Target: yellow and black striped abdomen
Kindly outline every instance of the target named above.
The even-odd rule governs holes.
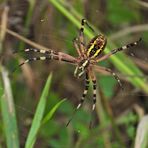
[[[87,47],[87,57],[91,58],[95,58],[99,55],[101,54],[101,53],[104,49],[106,45],[107,40],[106,39],[103,35],[99,34],[100,35],[95,36],[89,43]]]

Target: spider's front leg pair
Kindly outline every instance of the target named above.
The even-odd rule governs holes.
[[[80,59],[85,58],[86,58],[86,50],[84,38],[84,28],[85,24],[89,29],[90,27],[90,31],[91,30],[94,32],[93,28],[89,25],[85,19],[82,19],[81,22],[81,26],[79,30],[79,36],[74,39],[73,41],[75,49],[76,49],[79,56],[79,58],[82,58]]]
[[[74,39],[73,42],[75,48],[77,52],[79,57],[76,59],[78,59],[78,63],[79,63],[76,68],[74,72],[74,76],[78,78],[82,76],[84,73],[85,69],[83,68],[87,67],[85,66],[89,64],[88,60],[85,60],[88,58],[87,53],[87,48],[84,41],[84,25],[85,25],[91,29],[93,31],[94,31],[91,27],[84,18],[83,20],[82,18],[81,25],[79,32],[79,36]],[[78,70],[79,70],[81,69],[81,71],[77,76]]]
[[[25,53],[30,52],[35,52],[43,54],[42,56],[34,57],[26,59],[25,61],[18,65],[18,67],[16,67],[13,71],[13,73],[16,69],[17,71],[17,68],[24,65],[24,64],[39,60],[39,61],[52,60],[62,61],[67,62],[73,64],[75,64],[77,61],[77,59],[72,56],[69,55],[61,52],[57,52],[52,50],[47,50],[49,51],[45,50],[33,48],[29,48],[31,49],[27,49],[19,51],[20,52],[27,52]],[[17,51],[13,52],[14,54],[19,52]]]

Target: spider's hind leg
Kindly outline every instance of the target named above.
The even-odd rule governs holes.
[[[93,102],[92,111],[94,111],[96,106],[96,79],[94,79],[93,81],[92,79],[93,87]]]
[[[97,88],[96,77],[93,71],[91,69],[90,73],[93,87],[93,101],[92,110],[90,122],[89,126],[90,130],[92,126],[92,119],[93,113],[96,107],[96,100]]]
[[[85,84],[85,88],[83,92],[83,94],[78,105],[77,106],[74,112],[73,113],[72,117],[70,119],[67,123],[66,125],[67,127],[73,118],[75,114],[78,110],[79,108],[80,110],[80,108],[83,104],[88,91],[89,85],[89,81],[90,83],[88,72],[86,72]]]
[[[86,73],[85,86],[85,90],[84,88],[83,94],[81,98],[80,102],[77,107],[78,110],[82,105],[87,94],[89,86],[89,81],[90,83],[88,73]]]
[[[117,74],[110,69],[108,68],[97,65],[96,68],[97,71],[102,72],[106,72],[112,75],[117,81],[119,85],[122,89],[123,91],[123,86],[120,80],[120,79]]]
[[[117,74],[110,69],[109,68],[105,68],[104,70],[110,73],[111,75],[112,73],[112,75],[117,81],[122,90],[124,89],[122,84]]]

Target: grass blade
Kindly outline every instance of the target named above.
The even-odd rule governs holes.
[[[49,75],[49,76],[46,83],[41,96],[34,116],[31,128],[29,132],[25,146],[25,148],[32,148],[36,140],[37,136],[37,134],[41,125],[41,122],[43,117],[46,104],[46,100],[48,95],[49,89],[51,82],[52,75]]]
[[[19,144],[18,131],[16,117],[14,105],[12,93],[10,83],[8,76],[8,74],[5,68],[3,67],[1,67],[2,78],[4,87],[4,89],[1,82],[0,87],[0,101],[2,116],[3,120],[4,130],[6,138],[7,147],[10,148],[19,148]]]
[[[42,124],[44,124],[51,119],[53,115],[57,109],[66,99],[64,99],[62,100],[55,105],[44,118],[42,122]]]

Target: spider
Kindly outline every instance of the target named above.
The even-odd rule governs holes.
[[[33,51],[31,52],[37,52],[41,54],[43,54],[43,56],[36,57],[30,58],[26,60],[18,66],[21,66],[29,62],[40,60],[54,60],[63,61],[72,64],[76,65],[75,71],[74,72],[74,76],[78,78],[79,78],[83,75],[85,75],[85,87],[81,98],[76,108],[74,113],[83,105],[85,98],[87,94],[90,82],[91,81],[92,81],[93,89],[93,100],[92,111],[94,111],[96,106],[96,97],[97,91],[96,93],[97,88],[96,77],[94,73],[95,67],[97,67],[98,71],[102,72],[106,72],[110,74],[118,81],[119,85],[123,88],[120,80],[116,73],[114,73],[111,69],[104,67],[96,65],[99,62],[103,61],[107,59],[114,54],[118,52],[137,45],[141,39],[123,46],[119,48],[112,50],[107,54],[100,57],[99,57],[102,52],[105,48],[106,46],[107,40],[103,34],[99,34],[94,37],[90,41],[86,46],[84,42],[84,27],[86,24],[89,28],[93,29],[89,25],[85,19],[82,19],[78,37],[74,39],[73,43],[78,55],[78,57],[74,57],[65,53],[59,52],[57,52],[53,50],[49,50],[33,49],[26,49],[22,51],[27,52]],[[67,125],[68,127],[68,125],[72,119],[72,118],[68,121]]]

